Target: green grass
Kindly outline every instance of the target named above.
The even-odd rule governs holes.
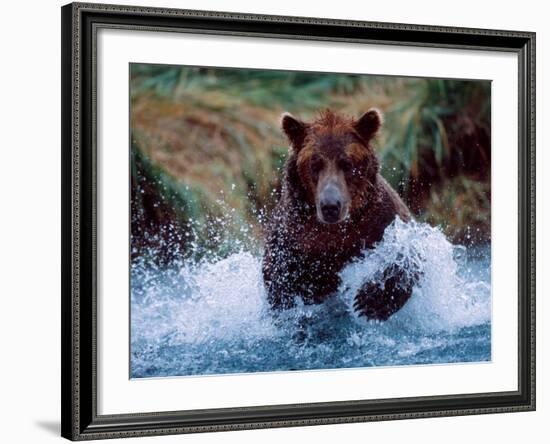
[[[185,231],[194,220],[195,238],[217,251],[230,251],[233,247],[224,239],[241,237],[243,242],[261,238],[261,226],[257,217],[274,205],[280,189],[281,168],[287,155],[287,143],[279,128],[279,114],[286,110],[306,120],[311,119],[320,110],[328,107],[357,117],[373,106],[380,108],[385,115],[385,125],[376,143],[381,161],[383,174],[405,199],[419,218],[441,226],[450,237],[456,240],[468,240],[464,233],[473,226],[482,242],[490,237],[490,83],[468,81],[233,69],[223,69],[131,64],[131,82],[133,158],[147,164],[147,180],[159,186],[149,188],[164,209],[165,218]],[[242,227],[249,230],[243,238]]]

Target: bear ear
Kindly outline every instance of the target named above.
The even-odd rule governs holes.
[[[283,130],[291,144],[293,149],[297,151],[301,149],[305,138],[307,126],[305,123],[297,119],[289,113],[287,111],[281,115],[281,126]]]
[[[378,109],[372,108],[361,116],[353,125],[354,128],[357,132],[364,140],[368,142],[371,138],[375,136],[382,125],[383,120],[381,112]]]

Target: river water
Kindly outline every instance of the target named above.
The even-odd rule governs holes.
[[[365,257],[349,265],[341,273],[342,283],[340,291],[322,305],[296,307],[278,315],[271,312],[266,302],[261,273],[261,257],[243,249],[224,258],[212,258],[160,267],[138,261],[131,266],[131,377],[135,378],[363,367],[491,361],[491,329],[490,246],[468,248],[452,245],[438,229],[416,222],[405,224],[397,220],[385,230],[384,238],[375,249],[365,251]],[[415,260],[422,272],[420,280],[406,305],[386,322],[367,321],[356,316],[351,308],[355,292],[367,280],[386,265],[402,260]]]

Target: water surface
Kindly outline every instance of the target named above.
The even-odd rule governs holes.
[[[131,378],[260,372],[489,361],[491,357],[490,247],[467,248],[450,244],[439,230],[424,224],[395,221],[386,231],[383,239],[376,248],[365,252],[365,257],[343,269],[341,290],[324,304],[316,306],[299,306],[275,316],[267,306],[261,274],[261,257],[243,249],[224,258],[212,258],[160,267],[136,261],[131,272]],[[353,297],[359,287],[390,263],[413,261],[422,270],[422,276],[411,297],[401,310],[385,322],[367,321],[356,316],[352,309]]]

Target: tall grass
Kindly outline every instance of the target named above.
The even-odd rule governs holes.
[[[407,201],[419,218],[442,226],[451,237],[458,241],[470,239],[466,227],[476,227],[477,241],[488,240],[490,232],[490,83],[486,82],[273,71],[187,67],[164,65],[132,64],[131,69],[131,113],[134,192],[139,181],[148,191],[178,232],[189,230],[191,220],[211,223],[195,224],[195,239],[219,250],[230,249],[221,239],[231,230],[238,234],[243,226],[249,230],[247,237],[260,239],[263,213],[272,207],[279,193],[281,169],[287,154],[287,143],[278,127],[280,112],[287,110],[307,120],[326,107],[357,116],[371,107],[379,107],[385,113],[385,127],[377,142],[383,174]],[[153,226],[167,223],[137,198],[133,210],[141,215],[143,226]],[[226,216],[230,208],[232,223],[215,224],[211,222]],[[222,233],[196,231],[200,225],[212,227]],[[460,216],[449,213],[459,202],[461,207]],[[136,246],[143,236],[136,225]],[[159,187],[143,185],[151,183],[163,184]],[[182,250],[190,249],[182,241]]]

